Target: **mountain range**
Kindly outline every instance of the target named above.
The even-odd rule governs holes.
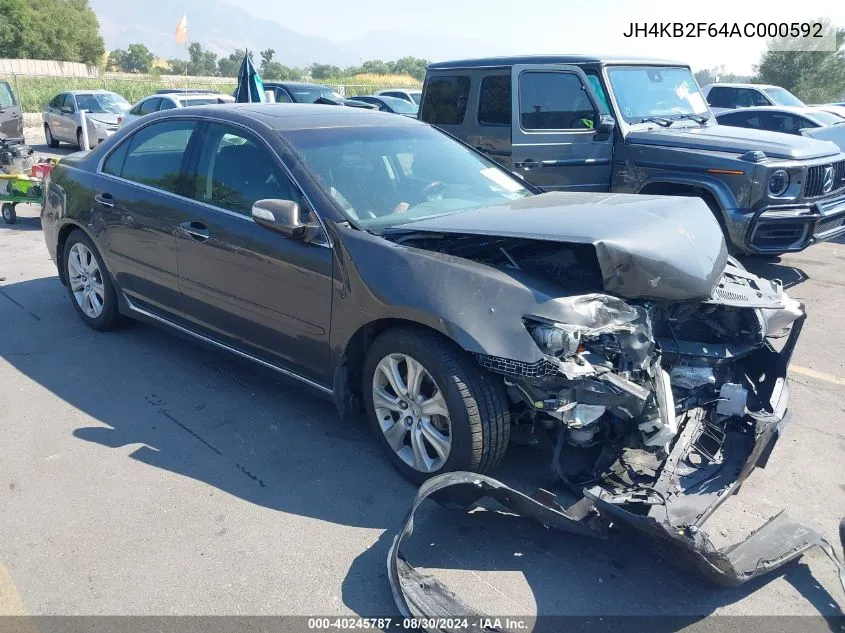
[[[336,42],[324,37],[299,33],[274,21],[255,17],[242,9],[219,0],[182,0],[175,11],[173,0],[147,0],[136,3],[111,0],[88,0],[98,17],[107,49],[125,48],[131,43],[143,43],[157,56],[163,58],[185,57],[184,49],[174,39],[176,25],[182,14],[188,15],[189,39],[221,56],[226,56],[238,48],[260,51],[270,47],[276,51],[276,60],[285,65],[300,67],[313,63],[327,63],[343,67],[355,65],[370,59],[394,60],[408,55],[432,60],[460,58],[512,53],[508,47],[470,38],[453,37],[448,35],[407,31],[374,31],[348,42]]]

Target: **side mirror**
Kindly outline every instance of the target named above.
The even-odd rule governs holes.
[[[256,223],[264,227],[281,233],[286,237],[308,242],[316,235],[317,229],[316,225],[306,223],[302,221],[299,204],[291,200],[271,199],[264,199],[254,202],[251,212],[251,216]]]
[[[616,124],[614,119],[612,116],[603,114],[598,117],[598,124],[596,129],[596,133],[605,136],[612,134]]]

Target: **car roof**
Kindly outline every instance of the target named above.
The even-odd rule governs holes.
[[[340,127],[413,125],[426,126],[427,124],[401,115],[339,105],[273,103],[269,104],[253,103],[229,103],[212,106],[198,106],[192,109],[195,116],[209,116],[217,119],[239,121],[246,117],[264,124],[280,132],[309,129]],[[176,109],[157,114],[161,117],[185,117],[184,110]]]
[[[263,84],[266,88],[267,86],[272,87],[276,86],[285,87],[298,87],[323,88],[328,88],[334,90],[332,87],[324,84],[320,84],[305,82],[283,81],[264,81]]]
[[[389,88],[378,91],[375,96],[380,96],[387,92],[392,92],[415,93],[421,93],[421,89],[417,88]]]
[[[571,54],[573,55],[528,55],[493,57],[448,61],[429,64],[427,68],[430,70],[495,67],[529,64],[570,64],[577,65],[581,64],[646,65],[689,66],[681,62],[651,58],[606,56]]]
[[[95,94],[118,94],[108,90],[102,89],[92,89],[90,90],[70,90],[64,91],[56,94],[70,94],[74,95]]]
[[[766,84],[744,83],[724,83],[721,82],[717,83],[712,83],[705,86],[705,88],[719,87],[738,88],[753,88],[762,89],[779,88],[779,86],[772,85]]]

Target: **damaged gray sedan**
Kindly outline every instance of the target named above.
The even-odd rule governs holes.
[[[542,194],[479,154],[431,127],[403,117],[328,106],[247,105],[160,112],[128,125],[93,151],[64,158],[51,174],[42,218],[45,240],[80,319],[95,329],[110,329],[123,316],[160,323],[278,371],[332,397],[343,417],[365,410],[380,445],[400,472],[417,483],[460,470],[480,477],[456,482],[479,493],[503,488],[484,478],[504,457],[511,437],[526,444],[545,434],[554,446],[550,465],[563,484],[585,496],[577,509],[563,510],[548,493],[523,505],[566,529],[597,534],[610,520],[621,519],[677,547],[700,568],[732,583],[799,555],[812,537],[785,519],[770,528],[769,549],[745,550],[744,561],[714,552],[699,527],[755,467],[764,464],[787,420],[787,367],[805,318],[803,307],[785,294],[780,282],[760,279],[729,258],[718,222],[700,199],[594,193]]]

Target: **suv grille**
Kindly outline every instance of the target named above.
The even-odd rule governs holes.
[[[811,198],[828,195],[845,187],[845,160],[840,162],[824,165],[813,166],[808,169],[807,176],[804,187],[804,197]],[[833,185],[830,191],[824,192],[824,182],[825,170],[829,167],[833,167]]]

